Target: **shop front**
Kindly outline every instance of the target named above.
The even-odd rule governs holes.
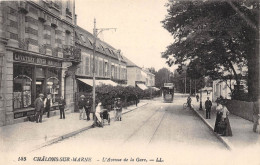
[[[51,93],[53,100],[53,104],[54,106],[52,110],[58,109],[58,100],[61,95],[61,75],[62,61],[55,59],[32,55],[26,53],[14,52],[13,57],[14,62],[13,65],[13,99],[14,119],[28,116],[34,114],[34,100],[38,97],[41,92],[46,96],[46,94]]]

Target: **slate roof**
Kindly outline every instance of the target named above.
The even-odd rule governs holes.
[[[76,43],[77,43],[90,49],[93,49],[94,39],[94,38],[93,34],[92,34],[86,30],[78,26],[77,26],[75,30],[75,37]],[[118,50],[117,50],[113,47],[107,43],[102,41],[101,40],[97,38],[96,43],[96,51],[98,52],[106,55],[116,59],[120,58],[121,61],[126,62],[124,58],[121,54],[118,53]]]

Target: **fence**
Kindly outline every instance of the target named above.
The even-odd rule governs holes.
[[[253,112],[253,102],[249,102],[236,100],[226,100],[227,102],[227,107],[229,111],[233,114],[243,118],[250,121],[253,121],[253,116],[252,118]]]

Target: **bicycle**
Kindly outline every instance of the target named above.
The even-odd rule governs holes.
[[[183,105],[183,109],[187,109],[188,105],[189,104],[185,103]],[[192,103],[190,108],[194,108],[194,105]]]
[[[188,105],[189,104],[185,103],[183,105],[183,109],[186,109]]]

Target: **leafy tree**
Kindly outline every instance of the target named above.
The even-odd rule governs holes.
[[[236,67],[248,66],[249,71],[248,76],[251,82],[248,86],[257,86],[252,84],[253,79],[258,84],[258,63],[259,59],[256,45],[260,46],[256,39],[259,34],[257,28],[259,25],[259,2],[252,2],[236,1],[232,2],[228,1],[176,1],[167,4],[168,8],[168,14],[162,22],[164,28],[168,30],[174,37],[174,42],[168,46],[166,51],[162,53],[162,57],[168,59],[168,63],[170,66],[174,64],[179,66],[178,70],[181,70],[184,65],[188,65],[188,69],[192,76],[198,77],[209,76],[213,79],[222,79],[226,80],[231,77],[236,80],[237,85],[239,85],[241,80],[241,76],[237,71]],[[250,91],[252,95],[257,95],[258,86],[256,88],[252,88]],[[228,72],[230,76],[226,76]]]
[[[172,73],[168,70],[170,69],[164,68],[161,69],[157,71],[159,72],[156,72],[155,77],[155,86],[159,88],[163,86],[165,84],[163,83],[172,82]]]

